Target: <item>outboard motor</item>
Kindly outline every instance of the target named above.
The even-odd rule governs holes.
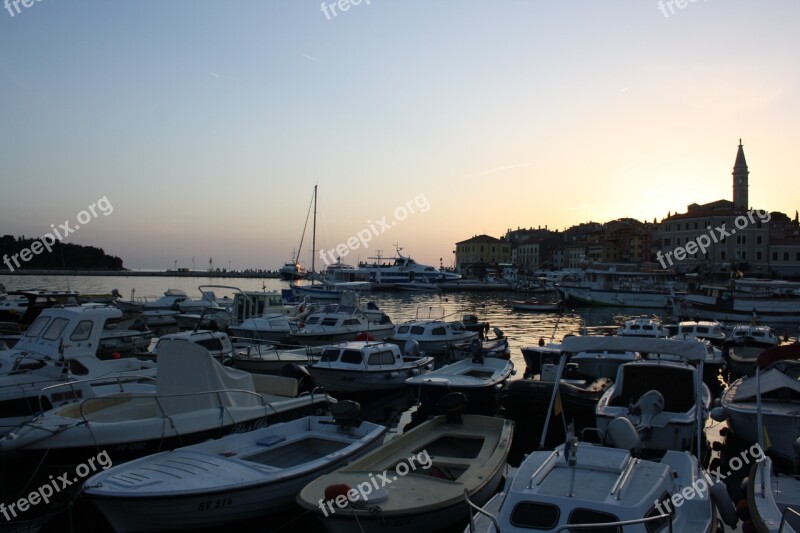
[[[344,431],[348,431],[352,428],[356,428],[360,426],[362,422],[360,419],[360,404],[350,400],[344,400],[333,405],[330,410],[333,417],[337,425],[341,426]]]
[[[479,364],[483,364],[484,360],[482,342],[476,338],[471,341],[470,346],[470,351],[472,358],[472,362]]]
[[[457,392],[452,392],[442,397],[436,405],[436,409],[438,413],[446,415],[447,424],[461,424],[463,421],[461,414],[469,404],[467,397],[463,393]]]
[[[419,343],[413,339],[408,339],[405,344],[403,352],[405,356],[420,356],[420,350]]]
[[[284,377],[288,377],[296,379],[298,382],[298,393],[309,392],[314,388],[313,379],[309,372],[306,368],[295,363],[291,363],[284,366],[281,370],[280,375]]]

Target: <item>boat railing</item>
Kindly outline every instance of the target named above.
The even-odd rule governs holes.
[[[791,507],[786,507],[782,513],[781,518],[780,525],[779,523],[778,533],[782,533],[785,524],[787,524],[787,514],[791,514],[795,516],[800,518],[800,512]]]
[[[63,395],[64,399],[71,398],[77,401],[91,399],[80,397],[87,386],[117,385],[120,392],[125,392],[124,383],[145,383],[149,382],[155,385],[156,381],[155,377],[151,376],[134,374],[127,374],[123,376],[108,376],[69,381],[48,386],[41,388],[39,395],[39,408],[41,413],[46,410],[42,404],[42,399],[46,398],[53,404],[53,398],[57,398],[59,394]],[[66,389],[66,392],[59,392],[58,389]]]
[[[186,408],[170,409],[164,405],[165,401],[185,399],[204,398],[216,398],[216,404],[208,406],[208,408],[218,408],[227,415],[230,420],[237,422],[229,411],[229,407],[235,407],[230,396],[240,394],[255,400],[256,405],[239,405],[243,407],[262,407],[266,410],[271,408],[275,414],[279,414],[276,408],[268,402],[257,392],[240,389],[221,389],[208,391],[172,394],[127,394],[123,396],[105,396],[89,398],[80,402],[78,408],[81,419],[87,424],[89,423],[88,415],[103,408],[103,404],[115,405],[140,400],[152,401],[163,419],[170,421],[170,425],[174,427],[174,415],[190,411],[197,410],[194,401],[192,405],[193,409]],[[144,413],[141,419],[155,418]],[[125,420],[132,420],[130,417]]]
[[[669,520],[669,529],[670,533],[673,531],[673,520],[671,515],[667,514],[662,514],[643,518],[600,523],[566,524],[563,525],[554,530],[555,533],[568,530],[572,531],[576,530],[609,528],[621,526],[635,525],[659,521],[665,519],[665,518]]]
[[[474,503],[469,499],[469,495],[467,490],[464,490],[464,498],[468,506],[477,513],[481,514],[487,517],[492,523],[495,529],[495,531],[499,533],[501,530],[498,522],[495,516],[486,510]],[[469,512],[469,531],[474,533],[475,529],[475,524],[473,518],[473,514]]]

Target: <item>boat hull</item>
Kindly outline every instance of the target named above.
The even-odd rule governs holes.
[[[568,287],[560,286],[558,291],[564,301],[578,305],[655,308],[664,309],[670,307],[670,295],[664,292],[646,291],[605,290],[582,287]]]

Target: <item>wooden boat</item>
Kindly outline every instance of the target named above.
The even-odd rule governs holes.
[[[394,343],[365,341],[353,341],[326,346],[323,350],[319,360],[308,368],[315,382],[327,390],[333,392],[358,392],[383,390],[404,387],[407,378],[428,372],[433,366],[434,358],[402,354],[399,347]]]
[[[492,496],[502,478],[513,432],[513,422],[492,417],[450,414],[436,417],[395,438],[383,446],[346,466],[319,478],[306,486],[297,497],[298,504],[315,515],[329,532],[350,532],[354,531],[397,533],[412,531],[417,533],[442,531],[466,520],[468,509],[464,497],[465,492],[473,501],[483,504]],[[340,489],[347,493],[351,489],[359,492],[345,507],[326,501]]]
[[[272,513],[292,505],[298,492],[309,482],[365,454],[382,443],[386,427],[358,420],[358,403],[340,402],[332,407],[332,417],[311,416],[156,454],[115,466],[91,477],[84,483],[83,492],[101,511],[116,531],[158,531],[178,529],[198,529],[228,524]]]
[[[285,421],[312,414],[335,401],[323,394],[298,394],[298,381],[291,378],[251,374],[222,366],[203,346],[182,340],[172,340],[159,346],[156,391],[148,393],[112,392],[47,411],[31,421],[11,430],[0,442],[0,451],[37,456],[46,451],[49,460],[62,460],[76,465],[100,449],[105,449],[115,462],[206,440],[262,427],[265,422]]]
[[[514,310],[523,311],[548,312],[560,312],[563,308],[563,301],[553,302],[542,302],[534,300],[510,300],[510,305]]]
[[[407,379],[406,383],[412,390],[415,396],[424,407],[432,411],[437,403],[448,393],[459,392],[465,395],[469,403],[469,412],[494,413],[497,405],[497,394],[513,373],[514,365],[510,360],[506,360],[494,358],[478,358],[477,360],[470,358],[447,365],[428,373]]]

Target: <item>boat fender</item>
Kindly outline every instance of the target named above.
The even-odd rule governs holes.
[[[713,420],[717,422],[724,422],[727,418],[727,414],[724,408],[720,407],[714,407],[711,411],[710,415]]]
[[[734,506],[724,483],[710,483],[710,496],[720,516],[724,523],[733,528],[737,526],[739,518],[737,510]]]

